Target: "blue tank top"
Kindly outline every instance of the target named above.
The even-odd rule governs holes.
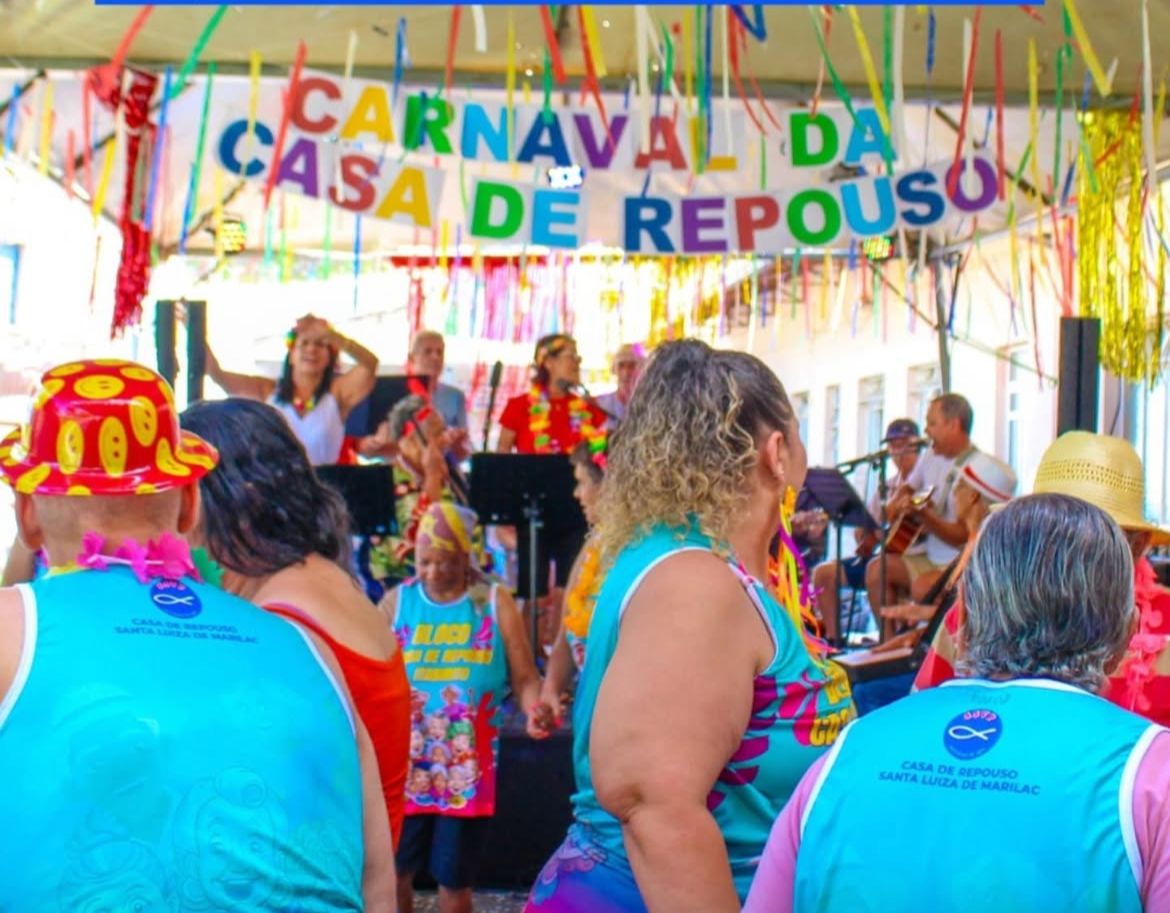
[[[912,909],[980,913],[1030,913],[1063,910],[1085,913],[1141,913],[1138,853],[1132,818],[1132,782],[1151,739],[1163,729],[1088,692],[1055,682],[1036,679],[995,684],[980,680],[956,680],[890,705],[851,724],[825,764],[804,815],[795,884],[795,913],[874,913]]]
[[[352,720],[333,679],[301,630],[223,591],[190,580],[138,582],[127,567],[52,575],[22,588],[25,642],[15,681],[0,706],[0,907],[11,911],[143,910],[331,913],[362,910],[363,847],[361,782]]]
[[[494,815],[498,764],[499,707],[508,681],[507,657],[496,614],[496,586],[475,599],[470,591],[452,603],[438,603],[429,598],[422,583],[416,579],[399,587],[395,631],[400,643],[412,692],[412,722],[410,764],[406,790],[406,814],[440,814],[457,818]]]
[[[766,589],[730,564],[731,569],[740,576],[776,644],[775,657],[755,680],[752,714],[740,745],[716,781],[707,802],[726,843],[737,892],[744,900],[773,822],[809,766],[828,748],[853,714],[849,686],[843,670],[832,664],[817,665],[807,653],[802,637],[780,605]],[[600,847],[610,865],[629,868],[619,822],[599,805],[592,785],[589,752],[592,718],[597,696],[618,642],[622,613],[642,579],[661,561],[684,550],[712,550],[710,540],[698,532],[657,528],[641,539],[627,546],[617,557],[601,584],[589,631],[587,648],[573,711],[575,775],[578,791],[573,798],[575,822],[572,840]]]

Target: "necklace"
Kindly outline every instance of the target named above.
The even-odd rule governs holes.
[[[533,384],[529,391],[529,429],[533,437],[533,449],[536,454],[561,453],[560,442],[554,442],[550,434],[551,424],[551,404],[544,388],[538,384]],[[592,409],[581,395],[573,394],[568,403],[570,427],[574,443],[583,440],[589,442],[591,454],[604,451],[605,431],[594,426]]]
[[[574,585],[565,596],[566,609],[563,620],[565,629],[579,639],[586,639],[595,606],[600,582],[600,552],[590,540],[586,545],[578,575]]]

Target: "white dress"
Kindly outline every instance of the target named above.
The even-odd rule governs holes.
[[[267,401],[282,413],[296,437],[302,442],[311,463],[316,466],[335,464],[339,458],[345,435],[345,430],[338,403],[331,393],[326,393],[313,409],[303,415],[299,414],[291,403],[276,401],[275,394]]]

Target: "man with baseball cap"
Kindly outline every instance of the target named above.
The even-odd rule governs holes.
[[[207,442],[179,429],[171,389],[156,372],[132,362],[111,359],[64,364],[45,373],[28,424],[0,441],[0,473],[16,492],[16,522],[25,545],[47,552],[50,571],[33,584],[0,590],[0,777],[8,786],[0,800],[1,910],[88,909],[114,897],[136,897],[144,909],[392,911],[394,883],[388,825],[368,737],[352,710],[331,657],[302,630],[204,582],[183,536],[197,526],[200,478],[215,468],[219,456]]]
[[[895,476],[887,482],[889,491],[897,491],[906,481],[917,464],[921,445],[918,425],[910,418],[900,418],[889,422],[882,442],[887,448],[895,470]],[[815,568],[813,576],[814,589],[818,592],[816,606],[821,619],[825,637],[831,644],[839,639],[838,610],[839,601],[837,561],[828,561]],[[856,591],[865,587],[866,572],[881,539],[874,531],[856,527],[855,532],[856,547],[854,555],[841,561],[841,569],[846,585]],[[876,523],[880,523],[881,510],[880,491],[875,489],[866,507]]]

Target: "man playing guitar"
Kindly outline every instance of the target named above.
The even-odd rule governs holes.
[[[959,472],[975,450],[969,439],[974,417],[969,402],[959,394],[944,394],[931,402],[927,412],[925,432],[932,442],[932,450],[922,457],[887,506],[887,516],[895,519],[907,513],[921,520],[925,533],[925,546],[920,550],[912,548],[902,555],[886,555],[886,593],[880,593],[880,566],[872,561],[866,570],[866,583],[870,604],[875,611],[884,605],[892,604],[898,591],[909,591],[910,600],[919,601],[966,543],[970,531],[959,519],[955,495],[955,486]],[[928,499],[915,499],[915,494],[928,489],[932,491]]]
[[[918,425],[908,417],[891,421],[882,442],[887,448],[897,474],[889,481],[889,490],[898,492],[909,477],[918,461],[920,445]],[[838,570],[836,561],[828,561],[817,566],[813,573],[813,585],[818,594],[816,605],[821,618],[824,636],[831,643],[838,639]],[[841,561],[844,579],[851,590],[865,587],[866,569],[880,544],[879,532],[858,527],[854,530],[856,543],[854,555]],[[872,518],[880,523],[880,491],[875,489],[867,505]]]

